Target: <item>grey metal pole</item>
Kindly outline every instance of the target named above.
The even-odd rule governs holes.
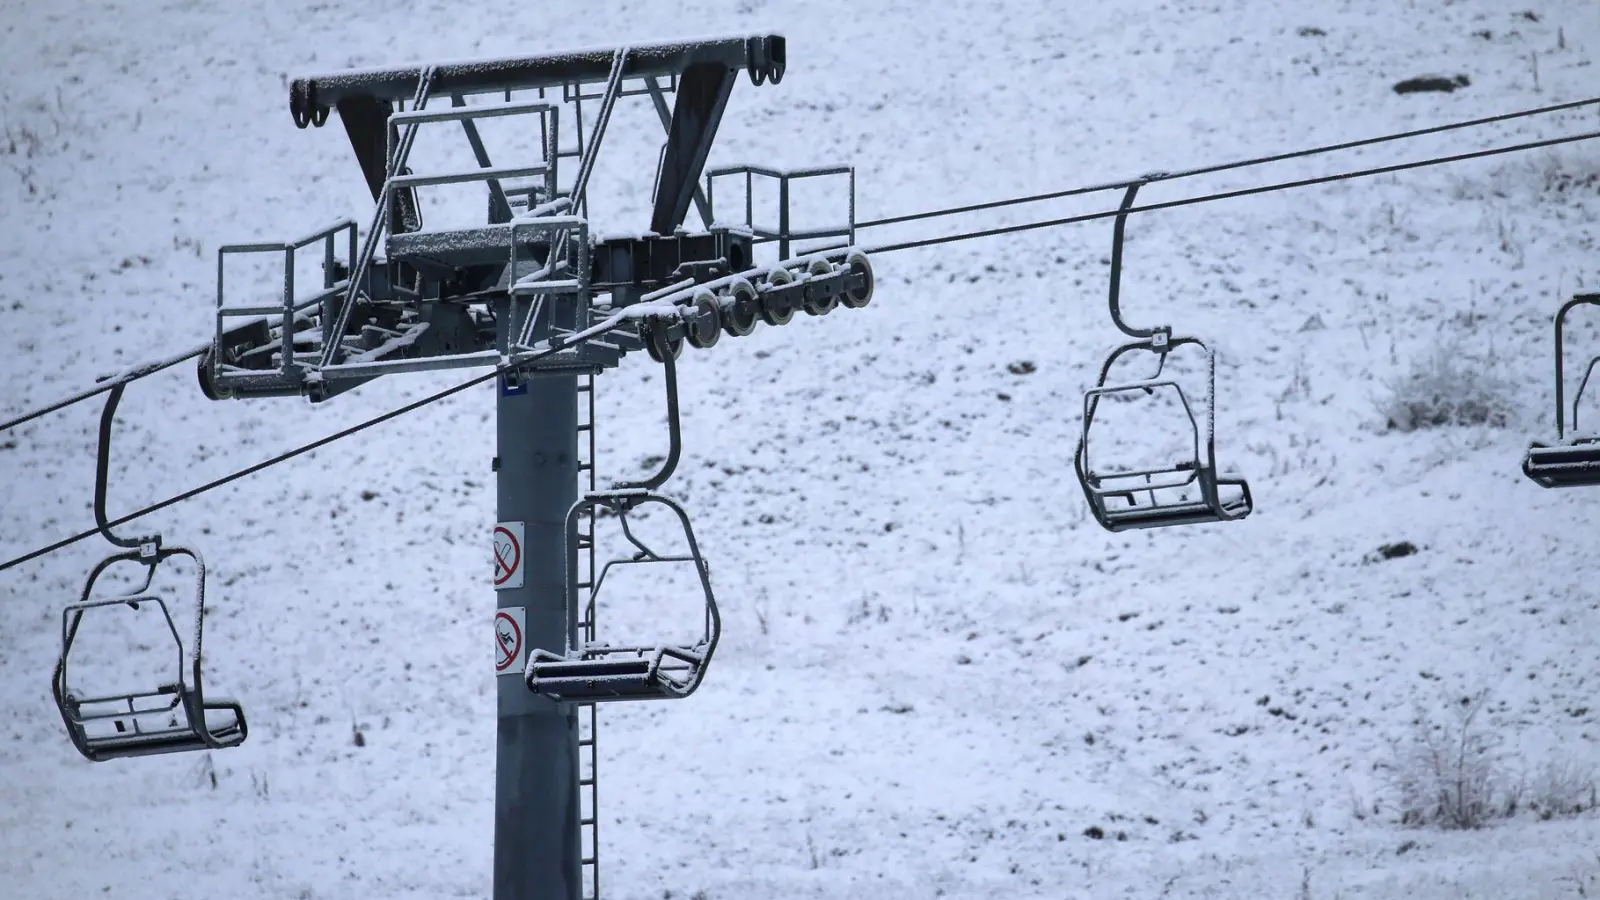
[[[503,379],[497,382],[497,506],[496,549],[498,726],[493,900],[580,900],[582,890],[579,773],[579,728],[576,704],[556,702],[528,691],[522,675],[529,646],[562,652],[576,636],[576,614],[566,608],[564,532],[566,514],[577,497],[577,376],[569,374],[540,375],[509,389]],[[500,346],[505,347],[510,318],[503,300],[498,313]]]

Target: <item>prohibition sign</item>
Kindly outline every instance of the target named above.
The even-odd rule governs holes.
[[[493,534],[493,551],[495,559],[495,569],[494,582],[496,589],[520,587],[523,581],[520,570],[522,558],[522,522],[497,524]]]
[[[522,628],[516,617],[510,611],[498,611],[494,620],[496,643],[496,674],[508,673],[520,660],[523,639]]]

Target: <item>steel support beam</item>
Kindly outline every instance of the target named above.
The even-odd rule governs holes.
[[[522,675],[528,647],[564,650],[576,637],[576,615],[566,604],[565,571],[566,513],[577,500],[577,372],[533,376],[509,391],[503,378],[497,381],[497,510],[500,523],[521,523],[521,546],[516,549],[521,585],[496,589],[497,610],[521,610],[522,630],[519,659],[496,677],[498,710],[493,900],[579,900],[582,892],[578,725],[576,704],[557,702],[529,691]],[[497,304],[498,342],[504,352],[513,322],[507,300]]]
[[[658,234],[669,235],[683,222],[696,190],[736,77],[734,72],[716,65],[697,64],[686,69],[680,77],[665,149],[657,180],[651,230]]]
[[[519,57],[436,64],[432,89],[435,95],[492,93],[604,82],[610,71],[614,51],[609,48]],[[755,78],[777,82],[786,64],[785,38],[777,35],[753,35],[645,45],[631,45],[622,76],[626,79],[679,75],[696,64],[714,65],[728,71],[747,70]],[[291,82],[290,108],[297,121],[316,122],[316,112],[338,106],[346,97],[366,97],[393,102],[412,98],[423,67],[411,66],[354,70],[298,77]]]
[[[338,105],[339,114],[364,178],[375,201],[380,197],[387,175],[387,125],[394,108],[389,101],[376,99],[370,96],[351,96],[341,100]],[[388,223],[391,233],[413,230],[419,220],[415,190],[405,188],[395,202],[397,215]]]

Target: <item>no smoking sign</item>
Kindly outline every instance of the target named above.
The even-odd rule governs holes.
[[[495,642],[495,670],[497,675],[521,674],[524,665],[525,643],[525,607],[510,607],[498,610],[494,620]]]
[[[503,522],[496,525],[493,533],[494,583],[496,590],[518,588],[522,587],[524,583],[523,566],[524,522]]]

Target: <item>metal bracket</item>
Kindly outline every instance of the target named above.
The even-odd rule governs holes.
[[[652,475],[638,481],[620,482],[615,485],[615,490],[653,490],[663,484],[673,473],[680,459],[682,446],[676,371],[675,352],[666,342],[664,329],[657,327],[646,327],[644,337],[646,341],[655,341],[657,354],[661,360],[666,388],[669,441],[669,450],[660,470]]]
[[[1169,346],[1171,326],[1156,326],[1148,329],[1132,327],[1123,320],[1120,307],[1120,288],[1126,221],[1138,191],[1152,176],[1128,185],[1114,221],[1109,283],[1109,305],[1111,318],[1118,329],[1130,336],[1139,339],[1147,339],[1151,350],[1164,354]]]
[[[154,534],[133,538],[121,538],[111,531],[106,510],[106,501],[111,438],[116,410],[126,385],[118,382],[109,392],[99,425],[95,489],[93,506],[97,528],[106,540],[116,546],[137,551],[138,557],[153,564],[160,551],[161,535]]]

